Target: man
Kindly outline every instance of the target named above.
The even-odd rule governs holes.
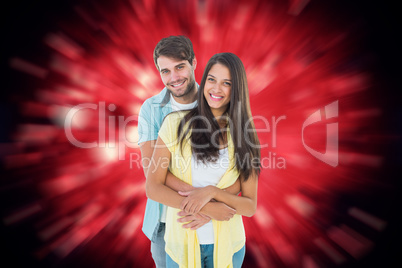
[[[194,54],[192,43],[187,37],[181,36],[170,36],[161,40],[156,46],[154,50],[154,61],[165,87],[160,93],[146,100],[141,107],[138,124],[139,140],[144,172],[147,178],[149,164],[162,122],[165,116],[174,111],[193,109],[197,104],[197,96],[198,86],[195,81],[195,77],[194,72],[197,65],[197,61]],[[151,252],[157,268],[165,267],[166,258],[164,236],[165,231],[166,207],[148,198],[147,202],[142,229],[144,233],[151,241]],[[182,222],[188,222],[182,227],[196,229],[209,222],[210,218],[217,220],[226,220],[234,215],[235,211],[231,208],[220,202],[210,202],[208,207],[213,209],[207,209],[208,216],[203,214],[187,215],[183,215]],[[189,191],[194,188],[182,181],[169,172],[166,181],[166,185],[176,191]],[[225,190],[235,194],[239,193],[239,183]]]

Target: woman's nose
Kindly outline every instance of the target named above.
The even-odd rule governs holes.
[[[213,85],[213,89],[215,93],[219,92],[220,91],[220,87],[219,83],[214,83]]]

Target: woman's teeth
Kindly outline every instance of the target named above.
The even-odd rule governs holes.
[[[221,99],[224,97],[214,95],[212,94],[209,95],[214,99]]]

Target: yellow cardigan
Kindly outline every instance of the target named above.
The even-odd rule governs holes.
[[[188,229],[182,228],[182,224],[177,222],[179,209],[168,207],[167,213],[166,224],[165,239],[166,245],[165,249],[167,253],[181,268],[196,268],[201,267],[200,245],[199,244],[196,231]],[[220,221],[212,220],[214,232],[214,268],[220,268],[233,267],[232,262],[233,254],[240,250],[245,244],[245,233],[241,215],[236,215],[228,221]],[[176,177],[189,184],[192,184],[191,171],[191,161],[192,151],[189,142],[185,142],[182,156],[177,135],[177,130],[180,121],[187,112],[176,112],[167,116],[164,121],[159,132],[159,136],[167,146],[171,154],[171,159],[169,169]],[[218,184],[217,187],[222,189],[228,187],[234,183],[240,175],[235,168],[234,146],[229,131],[228,133],[228,151],[230,158],[230,164],[228,169]]]

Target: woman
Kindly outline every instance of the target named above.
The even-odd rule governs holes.
[[[147,197],[168,206],[165,235],[167,258],[167,267],[241,267],[245,251],[245,234],[241,215],[252,216],[255,212],[257,204],[257,195],[258,175],[260,171],[260,155],[259,144],[250,110],[247,80],[244,67],[240,59],[232,53],[221,53],[213,56],[208,62],[203,75],[198,94],[198,106],[188,112],[177,112],[166,117],[160,130],[156,148],[153,154],[146,185]],[[182,228],[179,222],[178,211],[183,210],[187,213],[203,213],[204,205],[212,199],[222,202],[235,209],[237,214],[226,221],[212,221],[196,231]],[[190,192],[175,192],[164,185],[168,167],[171,172],[180,179],[199,188]],[[233,184],[240,177],[242,196],[237,196],[221,190]]]

